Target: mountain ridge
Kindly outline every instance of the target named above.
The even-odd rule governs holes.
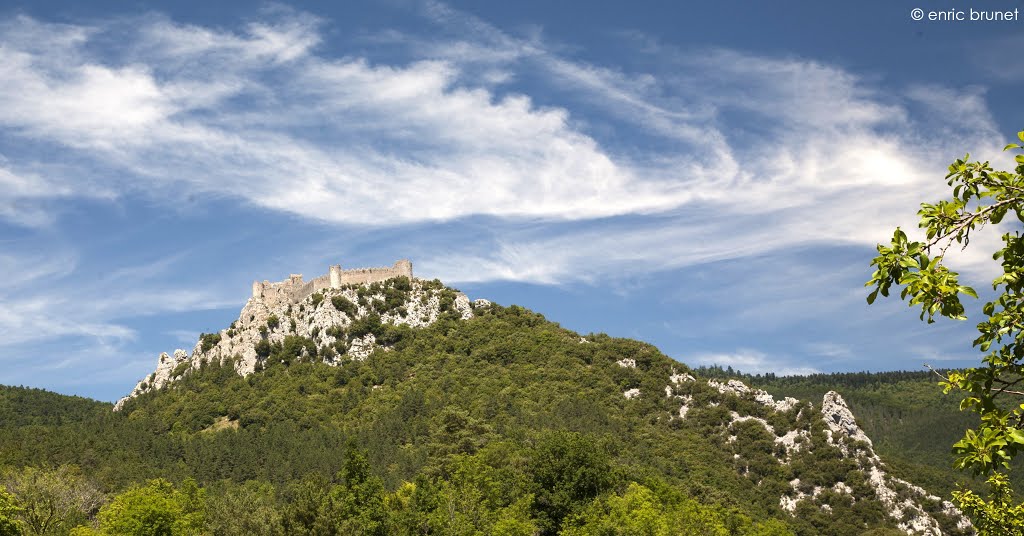
[[[524,308],[476,301],[435,281],[400,278],[316,291],[298,301],[268,305],[254,294],[233,326],[201,337],[190,355],[182,351],[160,362],[156,371],[116,405],[118,412],[109,425],[137,427],[132,441],[166,443],[158,457],[133,461],[143,475],[184,471],[201,482],[258,479],[283,484],[310,472],[339,471],[329,452],[349,440],[361,445],[389,488],[424,477],[445,479],[448,465],[508,441],[525,456],[552,431],[563,430],[615,444],[616,461],[634,482],[659,482],[716,503],[730,504],[756,519],[780,519],[798,534],[851,534],[888,526],[907,534],[972,534],[969,522],[948,502],[889,472],[840,394],[829,390],[819,405],[787,396],[780,399],[737,380],[697,379],[689,368],[642,342],[569,331]],[[544,535],[585,525],[585,510],[548,512],[542,503],[529,503]],[[738,502],[706,487],[710,484],[746,498]],[[265,468],[251,467],[252,460],[264,460]],[[251,344],[250,357],[237,351]]]

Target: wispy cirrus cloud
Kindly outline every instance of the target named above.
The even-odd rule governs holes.
[[[251,24],[237,34],[174,24],[164,19],[144,20],[128,35],[130,55],[116,60],[90,51],[90,40],[120,28],[82,28],[42,23],[22,17],[3,26],[0,36],[8,58],[1,98],[12,104],[0,112],[0,127],[27,140],[70,147],[79,156],[124,170],[162,193],[175,186],[240,198],[258,205],[330,222],[366,224],[452,219],[471,214],[569,219],[663,210],[675,206],[687,194],[671,183],[646,181],[625,163],[619,163],[590,137],[571,126],[565,108],[537,108],[525,94],[498,98],[483,88],[459,84],[459,65],[446,61],[416,61],[403,65],[378,65],[364,58],[332,58],[313,55],[310,48],[318,41],[314,24],[300,17],[273,24]],[[47,44],[46,54],[34,43],[36,35]],[[133,184],[122,182],[115,189],[131,189]]]
[[[402,224],[477,216],[563,221],[666,213],[674,226],[690,225],[687,212],[713,214],[701,227],[710,250],[752,213],[769,222],[740,251],[837,240],[866,244],[909,217],[901,217],[923,193],[939,191],[935,177],[950,150],[963,144],[996,147],[998,136],[976,93],[944,88],[911,88],[899,94],[837,67],[798,58],[769,58],[723,49],[687,53],[661,48],[672,71],[638,73],[577,61],[539,39],[517,39],[480,20],[436,3],[423,9],[435,22],[461,26],[474,41],[436,42],[433,59],[412,57],[403,64],[382,64],[366,58],[319,55],[319,20],[297,12],[276,13],[272,22],[253,22],[236,31],[178,24],[157,15],[140,19],[133,28],[56,25],[19,17],[0,26],[8,82],[0,94],[11,105],[0,112],[0,127],[27,140],[70,147],[78,157],[128,172],[131,180],[106,185],[113,191],[138,189],[162,195],[182,189],[238,198],[257,205],[328,222],[359,225]],[[483,58],[505,70],[544,72],[554,84],[581,90],[590,116],[598,116],[674,143],[649,152],[640,144],[602,142],[572,118],[576,100],[557,107],[537,107],[526,93],[498,93],[484,80],[464,78],[467,68]],[[975,118],[944,138],[923,143],[919,133],[928,121],[914,116],[913,107],[940,108]],[[88,45],[115,31],[128,41],[127,53],[106,56]],[[658,249],[653,241],[627,227],[613,241]],[[693,262],[738,252],[728,244],[710,255],[691,247]],[[545,281],[558,278],[557,261],[552,271],[529,270],[522,273]],[[544,249],[543,244],[508,245],[504,251]],[[677,234],[660,233],[663,245],[681,240]],[[602,233],[609,235],[624,227],[613,221]],[[489,259],[502,278],[501,259]]]
[[[968,151],[1000,162],[1001,139],[980,87],[896,86],[875,73],[861,73],[808,56],[780,56],[716,47],[682,51],[636,33],[623,42],[625,53],[643,60],[601,63],[535,30],[515,34],[441,3],[425,2],[419,12],[432,25],[427,31],[369,30],[343,43],[324,29],[332,22],[283,8],[265,10],[231,27],[185,23],[157,14],[63,25],[19,15],[0,22],[0,222],[13,225],[39,240],[60,234],[61,209],[83,198],[117,204],[131,197],[171,210],[196,198],[290,215],[328,230],[296,244],[269,246],[316,251],[335,231],[417,233],[425,238],[406,244],[420,271],[453,282],[511,281],[557,285],[600,282],[824,245],[868,249],[898,225],[912,230],[918,201],[940,195],[947,161]],[[0,255],[0,272],[20,273],[8,289],[0,286],[0,346],[27,348],[53,337],[67,337],[122,348],[137,335],[121,318],[239,304],[210,286],[166,281],[167,273],[188,263],[179,257],[154,266],[134,257],[117,277],[72,282],[77,257],[94,255],[87,244],[50,250],[66,267],[45,275],[57,284],[33,291],[33,266],[45,263],[25,252]],[[768,366],[768,357],[753,350],[707,355],[754,372]],[[975,273],[985,273],[992,260],[970,252],[957,260]],[[470,240],[454,240],[444,226],[483,229]],[[790,308],[811,315],[823,306],[795,299]],[[778,296],[790,289],[766,277],[762,282]],[[993,238],[979,236],[976,251],[990,250]],[[843,305],[861,288],[843,289]],[[375,54],[375,45],[388,45],[389,54]],[[804,263],[786,273],[808,274]]]

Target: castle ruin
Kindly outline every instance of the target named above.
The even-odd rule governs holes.
[[[259,299],[271,306],[283,303],[297,303],[314,293],[328,288],[337,289],[349,284],[368,284],[402,276],[413,279],[412,264],[409,260],[398,260],[392,267],[362,268],[343,270],[340,265],[331,265],[328,273],[304,283],[302,274],[291,274],[288,279],[280,282],[258,281],[253,282],[253,298]]]

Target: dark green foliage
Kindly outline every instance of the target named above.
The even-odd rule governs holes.
[[[189,369],[190,365],[189,361],[185,360],[187,361],[183,361],[177,365],[175,367],[171,372],[170,377],[173,378],[178,378],[183,374]]]
[[[221,335],[218,333],[203,333],[200,337],[201,345],[201,349],[204,353],[208,351],[218,344],[221,339]]]
[[[357,306],[352,302],[343,296],[339,295],[336,295],[331,298],[332,305],[338,310],[346,314],[351,318],[355,317],[357,312]]]
[[[186,484],[159,485],[157,512],[177,509],[177,517],[201,518],[206,533],[223,534],[584,534],[614,526],[666,526],[669,534],[859,534],[871,529],[895,527],[875,501],[824,496],[837,515],[830,516],[811,503],[805,516],[791,517],[777,506],[792,477],[829,487],[840,480],[869,497],[863,475],[826,446],[820,423],[812,438],[813,448],[794,456],[791,468],[776,462],[773,438],[759,423],[739,422],[725,430],[731,411],[763,418],[780,430],[796,427],[798,410],[776,415],[748,398],[723,396],[702,381],[678,385],[676,394],[692,396],[696,404],[685,420],[678,419],[679,402],[664,395],[670,374],[689,370],[645,343],[597,334],[581,337],[524,308],[495,306],[476,308],[477,317],[462,322],[448,315],[423,330],[382,324],[378,316],[328,330],[345,350],[349,338],[372,332],[388,348],[360,361],[345,360],[336,368],[320,362],[338,347],[317,348],[314,341],[289,334],[281,343],[259,342],[261,372],[240,378],[230,364],[210,363],[157,391],[129,400],[120,413],[110,413],[110,405],[18,388],[0,388],[0,465],[19,467],[73,462],[112,496],[119,497],[158,477],[177,484],[192,478],[206,491],[187,508],[174,506]],[[627,401],[623,390],[640,388],[641,397]],[[636,369],[615,364],[623,358],[635,359]],[[376,290],[401,289],[386,282]],[[726,443],[727,434],[743,440]],[[231,516],[242,509],[250,516]]]
[[[263,339],[256,343],[255,347],[255,351],[258,357],[262,359],[266,358],[270,355],[273,350],[272,346],[267,340]]]
[[[363,337],[368,334],[372,334],[378,338],[383,332],[383,327],[380,316],[376,313],[372,313],[361,317],[353,321],[348,330],[348,337],[349,341]]]
[[[529,462],[533,478],[531,490],[534,494],[540,526],[544,534],[555,534],[568,515],[579,511],[619,480],[606,446],[587,436],[570,432],[552,432],[541,437]]]
[[[280,322],[279,318],[275,315],[272,314],[268,316],[266,321],[266,325],[270,330],[274,330],[279,326]]]
[[[241,484],[237,484],[228,480],[212,483],[207,488],[205,507],[206,528],[210,533],[222,536],[284,536],[284,530],[274,487],[267,483],[256,481],[248,481]]]
[[[317,293],[312,294],[310,298],[314,309],[318,307],[322,303],[324,299],[324,295],[319,292],[315,292]]]

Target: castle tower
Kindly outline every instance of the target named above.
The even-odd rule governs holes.
[[[262,284],[255,280],[254,279],[252,286],[252,296],[255,298],[261,298],[263,293],[263,288]]]
[[[303,278],[302,274],[290,274],[289,279],[290,283],[294,286],[300,286],[303,282]]]
[[[405,276],[411,280],[413,279],[412,264],[408,259],[403,259],[394,263],[393,268],[395,272],[396,276]]]
[[[330,288],[335,289],[339,289],[342,285],[342,272],[341,265],[340,264],[336,265],[331,265],[329,269],[329,282]]]

